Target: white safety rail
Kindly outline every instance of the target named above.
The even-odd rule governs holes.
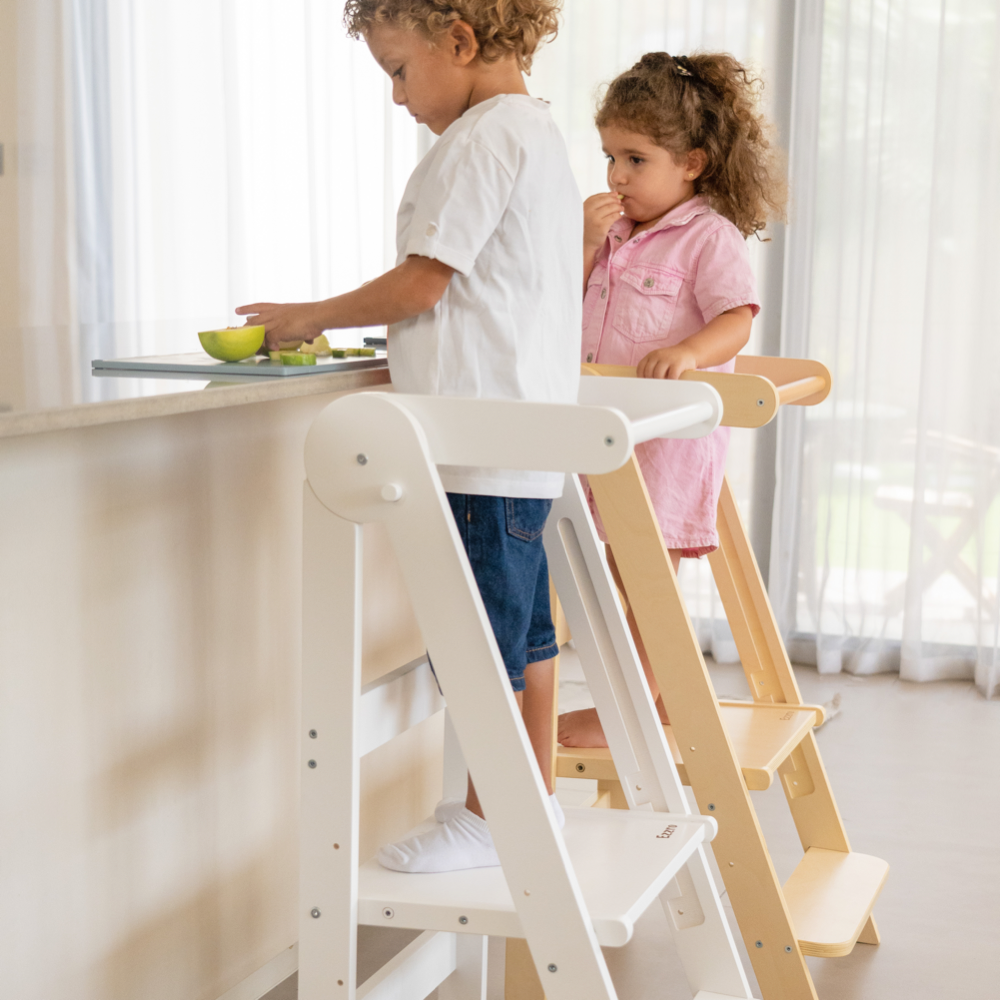
[[[583,379],[579,406],[362,393],[338,398],[316,419],[307,439],[304,520],[303,678],[299,995],[302,1000],[423,997],[436,987],[446,1000],[484,1000],[487,935],[526,937],[546,995],[554,1000],[609,1000],[616,996],[600,947],[626,944],[636,919],[658,898],[667,911],[693,995],[750,998],[749,988],[708,869],[704,845],[715,835],[715,821],[689,812],[576,480],[571,477],[547,527],[546,548],[620,773],[631,778],[630,811],[568,809],[565,830],[558,830],[510,685],[436,469],[438,463],[600,474],[622,466],[636,443],[657,436],[699,436],[717,427],[723,410],[717,392],[705,383]],[[361,525],[376,520],[385,524],[448,707],[449,720],[486,812],[503,868],[409,876],[358,859],[359,756],[441,708],[418,663],[361,692]],[[425,931],[382,971],[359,988],[355,978],[358,923],[419,929]]]

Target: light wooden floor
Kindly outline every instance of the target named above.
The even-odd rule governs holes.
[[[826,702],[841,695],[840,713],[817,732],[819,744],[854,849],[882,857],[890,863],[890,876],[875,911],[884,942],[877,948],[860,945],[846,959],[808,959],[821,1000],[997,1000],[1000,990],[1000,701],[985,702],[969,683],[909,684],[891,674],[859,679],[846,674],[821,676],[812,668],[796,668],[805,702]],[[653,906],[640,922],[630,945],[605,952],[621,1000],[691,1000],[673,951],[662,912]],[[787,878],[802,855],[781,789],[777,786],[753,796],[779,877]],[[571,654],[562,658],[560,702],[563,710],[587,706],[590,698]],[[718,696],[743,697],[748,692],[739,665],[710,665]],[[294,977],[267,995],[266,1000],[296,1000]]]

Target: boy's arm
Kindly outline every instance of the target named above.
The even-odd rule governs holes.
[[[724,363],[735,357],[748,341],[753,317],[753,310],[748,304],[724,312],[711,321],[697,333],[675,345],[653,351],[645,356],[637,366],[637,377],[678,379],[686,370],[711,368]]]
[[[442,297],[455,269],[429,257],[410,256],[403,263],[354,291],[319,302],[290,304],[258,303],[242,306],[235,310],[238,315],[247,317],[248,325],[265,325],[265,342],[268,349],[277,349],[278,343],[299,340],[311,341],[328,329],[388,325],[404,320],[433,308]]]

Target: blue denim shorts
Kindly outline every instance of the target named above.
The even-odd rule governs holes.
[[[552,501],[545,499],[528,499],[449,493],[448,498],[514,691],[523,691],[525,687],[524,673],[527,664],[555,657],[558,652],[551,615],[547,562],[542,542],[542,534]]]

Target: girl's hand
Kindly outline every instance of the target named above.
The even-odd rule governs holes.
[[[584,203],[584,249],[596,253],[603,245],[611,226],[623,215],[620,198],[616,193],[607,192],[590,196]]]
[[[290,304],[257,303],[238,307],[235,314],[247,317],[246,325],[265,325],[265,347],[269,350],[277,350],[280,344],[298,341],[311,342],[323,332],[321,324],[315,319],[315,307],[313,303]]]
[[[650,352],[638,363],[636,370],[638,378],[659,378],[678,379],[685,371],[697,369],[698,365],[694,352],[681,343],[670,347],[663,348]]]

